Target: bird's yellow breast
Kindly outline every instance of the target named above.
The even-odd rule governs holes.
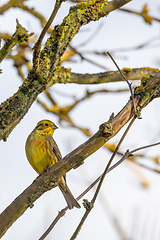
[[[47,140],[47,136],[38,134],[31,133],[28,138],[26,142],[26,146],[25,148],[27,157],[29,162],[34,169],[38,174],[42,174],[49,165],[52,165],[56,163],[57,161],[57,160],[53,153],[52,155],[51,148],[49,145],[49,141]]]

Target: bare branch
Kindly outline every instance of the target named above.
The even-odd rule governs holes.
[[[107,52],[109,56],[112,60],[116,66],[121,75],[126,82],[128,84],[131,95],[131,96],[133,103],[135,114],[138,118],[137,112],[134,101],[133,90],[132,92],[131,82],[130,84],[128,80],[127,80],[122,72],[114,59],[109,52]]]
[[[68,82],[80,84],[97,84],[110,82],[114,82],[123,81],[123,79],[121,75],[120,76],[119,71],[108,71],[106,72],[94,74],[87,74],[71,73],[70,77],[67,81],[67,78],[64,79],[62,73],[62,82],[60,79],[60,82],[66,83]],[[159,71],[158,69],[142,68],[132,68],[134,69],[129,68],[125,68],[121,70],[124,75],[126,79],[131,80],[140,80],[144,77],[145,78],[149,78],[151,74],[152,75],[156,75],[154,74]],[[64,68],[64,73],[66,72]]]
[[[143,17],[145,21],[146,22],[150,24],[151,24],[153,20],[156,21],[160,22],[160,19],[157,18],[149,15],[148,13],[148,9],[147,6],[144,6],[143,10],[141,12],[137,12],[132,10],[124,9],[118,9],[125,12],[130,13]]]
[[[132,101],[129,101],[125,108],[116,116],[108,121],[107,123],[101,125],[99,131],[76,149],[69,154],[56,164],[51,167],[51,169],[43,174],[32,184],[18,197],[11,204],[0,216],[0,236],[2,236],[13,223],[19,217],[23,214],[28,207],[33,206],[34,201],[39,198],[42,194],[48,190],[52,189],[59,178],[67,172],[71,170],[72,168],[76,168],[83,163],[84,159],[85,159],[94,152],[104,145],[104,143],[114,136],[131,117],[133,113],[133,108]],[[138,103],[140,97],[134,102]]]
[[[81,26],[93,21],[99,20],[102,17],[106,16],[109,12],[113,11],[118,8],[131,1],[132,0],[127,0],[115,1],[115,0],[108,3],[103,1],[90,3],[81,3],[74,7],[70,9],[68,16],[64,19],[62,24],[55,27],[50,37],[47,41],[41,53],[39,61],[39,68],[38,77],[32,69],[28,75],[28,79],[25,80],[17,92],[12,97],[1,104],[0,109],[0,139],[6,140],[8,136],[14,128],[20,121],[26,113],[39,94],[44,90],[53,85],[55,82],[53,77],[51,77],[59,64],[60,59],[70,42],[73,38],[78,32]]]
[[[59,178],[65,174],[73,168],[76,168],[82,164],[85,159],[100,148],[111,138],[116,135],[123,126],[131,119],[134,113],[133,103],[131,99],[126,105],[115,117],[113,116],[107,121],[109,122],[104,123],[99,127],[99,131],[96,133],[84,143],[80,145],[80,146],[65,157],[60,161],[52,166],[49,171],[43,174],[29,187],[18,197],[11,204],[0,216],[0,236],[2,236],[13,223],[16,219],[22,215],[29,206],[33,206],[34,201],[36,201],[42,194],[48,190],[52,189],[56,184],[55,184]],[[152,93],[151,86],[153,90],[157,83],[160,72],[155,76],[146,81],[146,86],[144,86],[144,90],[148,93],[148,99]],[[143,96],[143,91],[135,96],[135,100],[136,108],[141,110],[142,106],[146,106],[142,104],[147,99],[145,93]]]

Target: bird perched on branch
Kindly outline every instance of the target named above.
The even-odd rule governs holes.
[[[56,128],[57,129],[58,128],[52,121],[48,120],[43,120],[39,122],[38,122],[35,128],[34,129],[30,134],[27,139],[25,147],[26,155],[30,164],[38,174],[42,174],[46,169],[48,166],[52,165],[61,160],[62,157],[59,149],[57,145],[52,136]],[[71,209],[74,207],[80,208],[80,204],[76,201],[66,183],[66,179],[63,175],[58,181],[58,185],[68,205],[68,208]]]

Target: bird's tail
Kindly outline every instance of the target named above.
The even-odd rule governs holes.
[[[73,196],[65,181],[64,177],[63,177],[59,180],[59,184],[58,185],[67,203],[69,209],[72,209],[74,207],[79,208],[81,207],[74,197]]]

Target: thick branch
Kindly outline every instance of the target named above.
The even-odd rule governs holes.
[[[37,200],[43,193],[51,189],[55,186],[58,179],[73,168],[76,168],[82,164],[85,159],[96,151],[100,148],[122,128],[131,118],[134,114],[133,103],[131,99],[125,106],[114,118],[113,116],[105,123],[101,125],[98,132],[77,148],[66,156],[60,161],[51,167],[51,169],[43,174],[34,182],[18,197],[9,205],[0,216],[0,236],[2,236],[7,230],[25,211],[29,207],[33,206],[33,202]],[[149,96],[153,96],[152,92],[154,91],[155,97],[156,97],[155,87],[159,86],[160,90],[160,72],[153,77],[146,81],[146,85],[144,86],[145,92],[142,91],[141,93],[135,96],[135,104],[138,109],[146,106],[146,104],[143,104],[146,99],[146,92],[149,99]]]
[[[76,6],[71,8],[68,16],[64,20],[62,24],[55,27],[50,37],[47,41],[43,50],[42,50],[39,63],[40,63],[38,73],[35,75],[33,71],[29,72],[28,79],[24,81],[24,82],[16,94],[12,97],[1,104],[0,109],[0,139],[6,140],[8,136],[14,128],[20,121],[26,113],[31,105],[39,94],[45,89],[49,87],[54,83],[53,74],[59,63],[61,57],[72,39],[78,32],[81,26],[90,22],[91,21],[95,21],[102,17],[106,16],[109,12],[114,10],[120,7],[125,4],[131,0],[112,1],[108,3],[103,0],[97,2],[81,3]]]
[[[41,54],[40,64],[42,69],[41,73],[41,75],[42,73],[44,78],[52,76],[53,72],[56,68],[65,50],[75,35],[79,30],[81,26],[87,24],[91,21],[96,21],[100,19],[102,17],[106,16],[112,11],[113,11],[118,8],[131,1],[132,0],[122,0],[118,1],[116,0],[109,2],[109,3],[103,0],[101,0],[97,2],[92,2],[92,1],[88,3],[84,2],[77,4],[77,6],[73,7],[70,8],[70,12],[68,16],[64,19],[63,23],[59,26],[55,26],[50,38],[49,37],[44,48]],[[48,73],[48,69],[50,70]]]

